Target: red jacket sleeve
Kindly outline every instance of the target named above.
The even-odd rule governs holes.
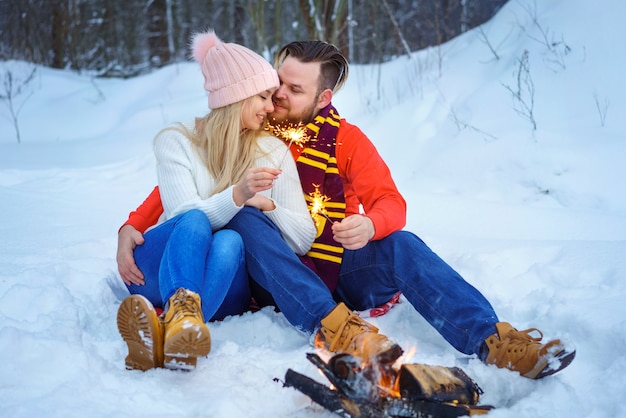
[[[155,225],[163,212],[163,207],[161,201],[158,185],[153,190],[150,194],[139,207],[130,213],[127,221],[121,226],[127,225],[131,225],[140,232],[143,233],[151,226]]]
[[[390,234],[403,228],[406,223],[406,203],[396,186],[388,167],[368,137],[357,127],[342,119],[337,138],[337,161],[339,172],[344,184],[344,191],[346,198],[346,216],[359,213],[359,205],[362,205],[363,212],[372,220],[375,228],[375,234],[373,240],[384,238]]]

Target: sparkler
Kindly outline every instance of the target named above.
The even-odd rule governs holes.
[[[316,191],[309,193],[310,200],[311,198],[310,212],[313,218],[317,221],[318,216],[324,216],[329,222],[333,223],[333,220],[329,218],[325,205],[326,202],[331,199],[327,196],[322,194],[319,189],[319,185],[312,184],[314,185]]]
[[[279,167],[281,166],[286,156],[290,151],[290,147],[294,143],[302,148],[311,138],[307,133],[306,125],[299,123],[295,125],[294,124],[270,126],[270,131],[276,136],[287,142],[287,150],[280,161]]]

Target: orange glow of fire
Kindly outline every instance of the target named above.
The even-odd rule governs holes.
[[[392,369],[387,371],[386,373],[384,369],[381,373],[381,377],[379,381],[377,386],[380,391],[382,396],[397,398],[401,397],[399,386],[399,381],[398,377],[399,375],[398,370],[394,366]]]
[[[321,334],[322,333],[317,333],[314,339],[313,345],[317,350],[318,354],[323,361],[327,363],[330,358],[332,353],[328,351],[325,343]]]
[[[390,397],[400,398],[401,396],[399,385],[399,371],[402,365],[408,363],[411,358],[416,354],[418,346],[414,345],[399,358],[396,361],[387,371],[383,370],[381,374],[381,378],[378,384],[379,390],[387,396]]]
[[[417,346],[415,345],[408,350],[391,366],[378,366],[380,371],[380,378],[377,384],[377,387],[381,396],[393,398],[401,398],[401,394],[399,386],[399,373],[401,366],[409,361],[414,356],[417,351]],[[320,334],[316,334],[313,345],[317,350],[319,356],[327,363],[334,353],[329,352]],[[368,365],[364,361],[361,366],[364,370]],[[323,372],[319,371],[322,376],[323,376]]]

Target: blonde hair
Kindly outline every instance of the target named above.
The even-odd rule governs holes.
[[[243,127],[242,120],[242,112],[253,97],[222,107],[213,110],[204,117],[195,119],[195,125],[193,132],[180,123],[164,129],[163,131],[170,129],[179,131],[189,139],[194,149],[201,159],[211,175],[215,180],[216,186],[211,195],[221,192],[242,179],[246,171],[252,167],[260,152],[257,141],[261,136],[268,135],[264,130],[251,130]]]

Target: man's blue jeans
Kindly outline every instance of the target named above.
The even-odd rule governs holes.
[[[338,285],[334,295],[352,309],[363,310],[381,305],[389,301],[398,291],[402,292],[410,303],[453,347],[466,354],[478,354],[485,339],[496,331],[494,326],[498,319],[491,305],[480,293],[439,257],[420,239],[410,232],[399,231],[381,240],[371,242],[360,250],[345,250]],[[291,324],[306,332],[312,332],[319,326],[320,322],[336,305],[333,295],[318,276],[305,266],[287,245],[276,226],[258,210],[251,208],[243,208],[226,227],[237,231],[243,239],[249,274],[257,283],[271,293],[277,305]]]
[[[329,290],[319,276],[303,264],[281,235],[280,231],[274,223],[258,209],[245,206],[224,228],[234,230],[240,235],[244,243],[246,261],[249,277],[269,293],[278,307],[293,326],[305,332],[312,333],[319,325],[321,319],[337,306]]]
[[[496,332],[495,323],[499,321],[491,305],[479,291],[467,282],[450,266],[436,254],[416,235],[407,231],[397,231],[383,239],[369,242],[366,246],[358,250],[345,250],[344,253],[336,295],[350,307],[356,310],[363,310],[382,305],[388,301],[400,290],[413,307],[456,349],[466,354],[478,354],[485,339]]]
[[[131,294],[140,294],[148,298],[155,307],[163,308],[171,296],[181,287],[198,293],[201,299],[203,315],[206,321],[242,313],[250,306],[250,288],[245,265],[243,243],[240,236],[232,230],[221,230],[213,233],[210,222],[205,214],[198,210],[190,210],[165,222],[146,233],[144,244],[135,248],[134,253],[135,261],[144,275],[145,285],[140,286],[134,285],[127,286]]]

